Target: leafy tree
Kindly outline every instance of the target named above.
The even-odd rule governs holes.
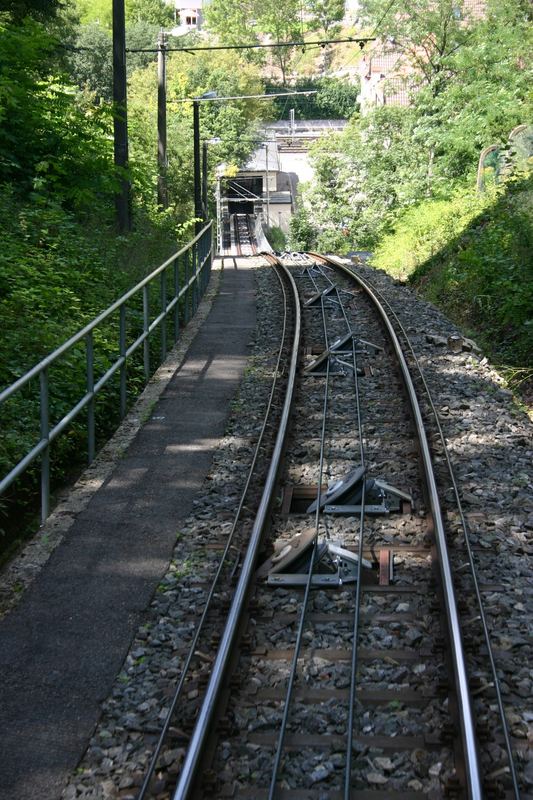
[[[166,3],[165,0],[126,0],[126,22],[130,24],[133,23],[146,22],[165,27],[170,26],[174,20],[174,16],[172,6]]]
[[[390,223],[398,209],[413,202],[424,192],[425,182],[424,163],[420,155],[420,147],[412,144],[412,135],[416,118],[412,110],[384,107],[369,115],[354,118],[342,134],[335,134],[318,141],[310,153],[315,171],[315,180],[303,193],[309,219],[317,231],[319,246],[345,251],[355,247],[372,247]]]
[[[310,17],[308,24],[310,29],[316,31],[323,31],[326,37],[338,33],[340,30],[345,11],[345,0],[306,0],[306,9]]]
[[[465,0],[412,0],[407,11],[398,10],[394,3],[391,7],[390,0],[362,0],[360,11],[362,20],[378,33],[391,42],[395,50],[402,53],[405,61],[415,69],[415,75],[426,84],[434,84],[436,91],[449,76],[447,59],[467,42],[469,37],[468,25],[464,23],[470,18],[465,6]]]
[[[69,58],[71,74],[76,83],[81,87],[95,93],[97,99],[103,99],[108,101],[112,100],[112,40],[109,31],[97,22],[93,22],[79,27],[77,37],[75,41],[75,47],[80,49],[71,53]]]
[[[55,15],[60,8],[60,4],[59,0],[4,0],[2,4],[2,11],[10,14],[11,18],[15,20],[21,20],[25,17],[30,16],[44,20],[49,19]]]
[[[357,99],[359,92],[359,87],[345,80],[336,78],[321,78],[317,79],[300,79],[291,84],[291,89],[298,91],[316,91],[316,95],[290,97],[290,104],[285,97],[273,102],[279,117],[285,113],[288,106],[295,109],[296,116],[301,119],[349,119],[359,110],[359,104]],[[274,93],[280,88],[278,84],[270,83],[266,85],[268,92]]]
[[[145,22],[168,28],[173,22],[174,18],[172,7],[168,5],[162,0],[125,0],[126,24]],[[112,5],[111,0],[75,0],[82,24],[96,22],[110,30],[112,26]]]
[[[259,43],[258,28],[256,21],[257,0],[244,0],[238,4],[231,0],[214,0],[205,7],[205,15],[206,27],[220,38],[223,43],[228,45],[249,44],[255,44]],[[253,54],[257,55],[257,51],[243,51],[243,56],[249,59]]]
[[[112,28],[112,3],[107,0],[76,0],[76,5],[82,24],[92,23],[95,22],[105,27],[110,31]]]
[[[271,36],[273,42],[288,42],[300,39],[302,26],[300,0],[286,0],[281,14],[278,0],[260,0],[258,6],[257,25],[262,32]],[[283,84],[285,84],[290,63],[294,52],[293,48],[285,47],[281,48],[274,48],[272,52],[273,58],[280,70]]]
[[[167,178],[172,205],[176,214],[185,219],[192,219],[193,178],[192,165],[192,108],[190,103],[177,101],[200,95],[207,91],[215,91],[220,95],[262,94],[263,86],[256,66],[235,57],[235,53],[227,52],[187,54],[174,52],[169,55],[167,64],[168,130],[168,167]],[[150,66],[134,73],[131,78],[129,95],[131,148],[130,152],[132,167],[137,177],[137,190],[145,198],[154,196],[157,174],[156,148],[157,136],[157,98],[155,69]],[[268,111],[263,101],[234,101],[226,103],[202,103],[200,109],[201,139],[217,138],[222,141],[209,147],[210,166],[214,168],[221,161],[240,165],[253,148],[252,136],[254,122]]]
[[[261,35],[267,35],[275,42],[289,42],[301,37],[301,0],[287,0],[281,14],[278,0],[245,0],[245,3],[233,3],[228,0],[213,0],[206,9],[206,20],[208,28],[225,44],[257,44]],[[281,72],[282,82],[286,82],[288,68],[293,54],[293,48],[273,48],[272,55]],[[250,60],[261,61],[265,57],[261,54],[249,50],[246,57]]]

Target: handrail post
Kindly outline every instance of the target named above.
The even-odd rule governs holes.
[[[193,246],[193,272],[194,276],[193,289],[193,304],[192,317],[195,314],[198,306],[199,298],[199,266],[200,262],[199,257],[200,240]]]
[[[150,363],[149,340],[149,289],[147,284],[143,288],[143,330],[145,337],[143,344],[144,373],[147,382],[150,376]]]
[[[166,271],[161,273],[160,297],[161,301],[161,312],[164,316],[161,322],[161,359],[162,363],[166,359],[167,349],[166,337],[167,319],[167,300],[166,277]]]
[[[45,522],[50,512],[50,447],[48,443],[43,452],[41,462],[41,523]],[[41,440],[49,441],[49,397],[48,374],[48,368],[44,368],[40,373],[40,432]]]
[[[179,287],[180,283],[179,278],[179,258],[176,258],[174,262],[174,297],[175,301],[174,312],[174,341],[177,342],[179,335]]]
[[[127,400],[127,375],[126,352],[126,304],[120,305],[119,318],[119,357],[123,359],[120,368],[120,418],[122,419],[126,416]]]
[[[94,386],[94,343],[92,330],[86,335],[86,389],[88,394],[92,396],[89,401],[87,406],[88,444],[88,459],[89,465],[94,460],[95,454],[95,409]]]
[[[185,302],[184,306],[185,310],[185,324],[188,324],[190,318],[189,314],[190,292],[189,280],[190,276],[190,255],[191,251],[190,250],[184,255],[185,267],[185,283],[186,287],[185,296]]]

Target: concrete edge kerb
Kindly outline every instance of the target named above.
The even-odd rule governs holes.
[[[91,499],[111,474],[118,462],[148,419],[155,405],[177,370],[183,363],[190,347],[210,311],[219,289],[223,260],[217,257],[213,264],[209,285],[194,317],[184,330],[175,346],[150,379],[145,388],[111,438],[98,453],[94,461],[82,474],[56,506],[50,516],[18,554],[6,564],[0,572],[0,619],[14,609],[27,589],[46,563],[52,553],[65,537],[77,516],[85,509]]]

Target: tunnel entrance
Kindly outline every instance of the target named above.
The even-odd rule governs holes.
[[[254,214],[254,206],[253,201],[246,201],[228,200],[228,211],[230,215],[235,213],[240,214]]]
[[[262,198],[263,183],[261,175],[254,177],[241,177],[228,181],[226,189],[228,204],[228,210],[230,214],[237,213],[254,214],[254,203]]]
[[[228,196],[239,195],[245,195],[250,197],[254,195],[259,198],[261,198],[263,190],[263,181],[261,176],[252,176],[248,177],[239,177],[228,181],[227,188]]]

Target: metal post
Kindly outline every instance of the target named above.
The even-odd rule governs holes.
[[[179,294],[179,259],[174,260],[174,297],[176,301],[174,308],[174,341],[177,342],[179,335],[179,302],[178,298]]]
[[[291,143],[294,143],[295,118],[295,109],[291,108],[289,112],[290,118],[290,125]]]
[[[120,187],[115,196],[115,203],[118,228],[122,233],[131,229],[130,207],[130,185],[126,173],[128,166],[127,94],[126,69],[125,10],[124,0],[113,0],[112,4],[113,22],[113,92],[114,114],[114,163],[119,175]]]
[[[217,253],[220,255],[222,252],[222,225],[221,202],[221,179],[220,175],[217,175],[216,200],[217,233]]]
[[[88,394],[93,394],[93,396],[89,401],[87,407],[88,416],[87,420],[88,430],[88,463],[91,464],[95,456],[95,410],[94,387],[94,355],[93,336],[92,331],[87,334],[86,339],[86,390]]]
[[[149,339],[148,330],[149,332],[149,288],[147,285],[143,287],[143,331],[145,335],[143,343],[143,351],[144,371],[146,380],[148,380],[150,376],[150,362]]]
[[[166,359],[167,349],[167,341],[166,337],[167,329],[167,300],[166,277],[166,270],[161,275],[161,284],[160,289],[161,293],[160,297],[161,301],[161,313],[165,315],[161,322],[161,359],[162,363]]]
[[[202,150],[202,195],[203,217],[204,222],[208,220],[208,148],[208,143],[204,140]]]
[[[50,449],[48,443],[42,455],[41,468],[41,523],[45,522],[50,512]],[[49,402],[48,379],[48,369],[46,368],[40,372],[40,432],[41,440],[49,441]]]
[[[126,416],[127,400],[127,376],[126,353],[126,306],[124,304],[120,306],[119,329],[119,355],[123,360],[120,369],[120,418],[122,419]]]
[[[195,232],[198,234],[202,227],[202,207],[201,184],[200,144],[199,115],[199,102],[193,99],[193,144],[194,176],[194,211],[196,219],[195,228]]]
[[[266,165],[266,178],[267,200],[267,228],[270,229],[270,202],[269,179],[269,148],[268,143],[265,143]]]
[[[158,45],[158,205],[163,208],[168,208],[168,200],[166,178],[167,168],[168,164],[167,159],[167,133],[166,110],[166,39],[164,31],[162,29],[159,34]]]

